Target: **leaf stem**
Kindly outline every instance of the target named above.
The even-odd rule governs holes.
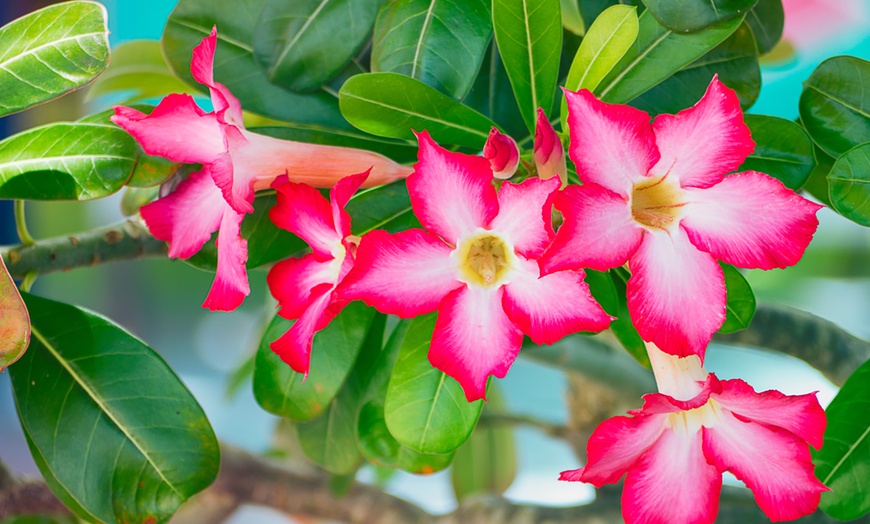
[[[26,225],[25,212],[25,200],[14,200],[14,213],[16,224],[16,228],[19,239],[24,246],[31,246],[36,243],[35,239],[30,235]]]
[[[34,270],[30,270],[24,277],[19,288],[23,291],[29,293],[31,289],[33,284],[38,277],[38,273]]]

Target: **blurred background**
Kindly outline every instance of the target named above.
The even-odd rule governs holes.
[[[177,260],[140,260],[47,275],[36,280],[33,293],[82,306],[104,314],[144,340],[170,363],[205,409],[220,439],[260,453],[271,449],[277,419],[257,407],[247,382],[231,392],[231,379],[253,353],[272,310],[265,286],[265,271],[250,272],[252,293],[243,306],[233,313],[210,313],[200,307],[214,277]],[[825,209],[820,212],[821,227],[802,262],[790,269],[747,273],[759,303],[791,305],[831,320],[860,338],[870,338],[870,232]],[[786,19],[784,42],[769,55],[762,67],[763,88],[751,112],[797,119],[801,83],[823,59],[840,53],[870,59],[870,3],[865,0],[784,0]],[[581,484],[557,482],[558,472],[581,466],[571,447],[532,428],[517,428],[518,476],[505,495],[515,501],[563,505],[588,500],[594,492]],[[836,388],[804,363],[778,354],[713,345],[708,353],[707,368],[723,378],[742,377],[759,390],[774,388],[793,395],[817,390],[824,406],[836,393]],[[568,379],[563,373],[520,358],[500,385],[509,411],[558,424],[566,423]],[[122,220],[118,196],[88,203],[27,203],[28,226],[36,239],[66,235]],[[112,45],[135,39],[159,39],[164,22],[176,3],[172,0],[106,0]],[[7,374],[0,374],[0,459],[15,472],[37,475],[18,423]],[[86,89],[21,114],[0,119],[0,138],[46,122],[75,119],[107,106],[85,101]],[[415,501],[432,512],[446,512],[455,506],[447,472],[424,477],[398,473],[388,481],[389,491]],[[0,201],[0,245],[17,243],[10,201]],[[3,24],[49,2],[0,2]],[[376,472],[364,469],[359,478],[373,480]],[[250,521],[251,513],[236,516],[238,522]]]

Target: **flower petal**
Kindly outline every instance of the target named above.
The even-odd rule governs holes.
[[[330,200],[332,211],[333,222],[336,226],[336,231],[344,238],[351,234],[351,219],[345,208],[351,198],[366,180],[370,173],[371,169],[369,169],[364,172],[358,174],[345,177],[338,181],[333,187],[330,192]]]
[[[717,262],[707,253],[700,251],[691,244],[682,228],[676,228],[670,232],[660,231],[647,231],[638,250],[629,261],[632,276],[627,283],[627,302],[631,317],[641,337],[656,344],[662,351],[679,356],[698,355],[703,362],[704,351],[712,336],[725,320],[726,291],[723,271]]]
[[[205,85],[210,89],[212,103],[216,112],[222,117],[224,121],[242,127],[242,112],[240,103],[227,87],[214,81],[213,74],[213,66],[217,37],[217,31],[214,25],[209,36],[202,40],[193,50],[191,65],[191,73],[195,80],[201,84]]]
[[[216,243],[218,255],[215,279],[202,307],[214,311],[231,311],[237,308],[243,301],[250,291],[245,264],[247,260],[247,241],[241,237],[240,228],[244,216],[227,207],[223,214]]]
[[[509,320],[502,306],[502,288],[486,287],[470,286],[454,290],[444,299],[437,318],[428,355],[431,364],[459,382],[469,403],[485,397],[487,381],[490,374],[503,379],[519,352],[523,336],[519,329]]]
[[[610,104],[599,101],[589,90],[583,89],[577,92],[565,91],[569,112],[567,120],[570,132],[569,154],[576,167],[578,175],[583,182],[598,184],[622,196],[628,196],[633,183],[642,179],[659,159],[659,154],[649,115],[642,111],[626,105]]]
[[[408,177],[407,183],[413,210],[423,226],[429,231],[456,245],[457,240],[479,227],[486,227],[498,213],[498,202],[495,189],[492,183],[493,175],[488,161],[481,157],[446,151],[432,140],[426,131],[418,133],[419,151],[414,173]]]
[[[286,363],[295,371],[307,376],[310,366],[310,356],[315,332],[324,328],[339,311],[329,307],[332,303],[333,294],[331,290],[333,286],[329,284],[324,284],[312,290],[311,302],[296,322],[280,337],[270,344],[270,348]]]
[[[519,184],[505,182],[498,193],[499,212],[492,221],[489,229],[500,233],[512,243],[516,251],[529,258],[537,258],[554,236],[552,225],[552,200],[561,186],[557,180],[542,180],[538,178],[529,178]]]
[[[673,115],[664,114],[657,116],[653,124],[656,140],[661,157],[651,172],[654,176],[670,175],[677,177],[682,187],[709,187],[721,181],[724,175],[740,166],[756,146],[744,121],[739,101],[735,92],[724,85],[714,76],[704,95],[696,105]]]
[[[683,427],[664,431],[654,446],[649,449],[627,475],[622,497],[623,515],[627,524],[642,523],[665,523],[706,524],[714,522],[718,509],[718,502],[723,478],[715,467],[707,463],[702,448],[702,440],[700,431],[688,431]]]
[[[134,137],[147,154],[165,157],[176,162],[208,164],[218,155],[225,152],[226,148],[220,124],[213,113],[204,113],[195,103],[191,96],[184,94],[170,94],[164,98],[150,114],[146,115],[134,109],[121,106],[114,106],[115,115],[110,120],[124,129]]]
[[[760,508],[772,521],[793,520],[813,512],[818,506],[822,492],[828,489],[815,478],[808,444],[788,431],[740,420],[723,408],[719,413],[718,423],[715,427],[703,429],[703,448],[708,460],[722,471],[729,470],[751,489]]]
[[[312,253],[299,258],[291,258],[280,261],[271,268],[267,276],[267,282],[272,295],[278,302],[280,307],[279,315],[288,319],[298,319],[309,306],[313,289],[323,284],[335,285],[334,279],[335,275],[334,261],[320,261]]]
[[[140,208],[140,213],[152,235],[159,239],[169,243],[169,257],[187,259],[195,254],[210,238],[212,233],[219,228],[225,210],[229,208],[208,172],[207,167],[202,170],[192,174],[178,185],[173,192]]]
[[[238,128],[228,124],[221,124],[227,147],[228,153],[216,157],[212,164],[211,173],[216,185],[221,188],[224,198],[237,212],[245,214],[253,212],[253,201],[255,197],[253,182],[256,173],[249,169],[245,169],[239,158],[245,150],[250,148],[247,139]]]
[[[308,243],[318,260],[326,261],[332,259],[340,250],[343,237],[336,229],[334,224],[332,207],[325,197],[315,189],[305,184],[291,182],[285,177],[279,177],[273,186],[276,191],[277,203],[269,212],[269,217],[275,225],[296,235]]]
[[[643,237],[643,229],[633,221],[630,208],[625,198],[601,186],[590,183],[582,186],[570,185],[557,195],[554,202],[556,209],[563,214],[564,220],[551,244],[540,258],[540,264],[544,274],[565,269],[589,268],[602,271],[625,264],[631,255],[637,251]]]
[[[778,181],[762,173],[749,171],[728,176],[722,182],[705,189],[690,189],[686,191],[689,199],[682,222],[693,244],[717,258],[731,264],[746,268],[773,269],[794,265],[800,260],[818,225],[816,211],[822,207],[796,194]]]
[[[612,319],[593,298],[584,280],[585,274],[582,270],[573,271],[569,270],[556,272],[540,277],[537,264],[533,261],[520,259],[518,268],[512,275],[510,282],[504,286],[503,306],[509,318],[536,344],[552,344],[569,334],[577,332],[599,332],[607,328]]]
[[[713,396],[716,400],[742,420],[747,420],[785,429],[811,445],[817,449],[821,449],[826,423],[826,416],[817,399],[815,393],[795,396],[787,395],[775,390],[769,390],[758,393],[747,383],[738,379],[720,381],[723,387],[722,392]]]
[[[457,271],[450,261],[451,248],[433,235],[419,229],[412,229],[392,235],[381,230],[374,230],[363,236],[358,247],[354,266],[344,279],[338,293],[344,298],[361,300],[382,312],[408,318],[434,311],[450,292],[464,285],[457,278]]]

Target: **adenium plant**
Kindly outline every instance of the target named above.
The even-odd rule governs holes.
[[[426,474],[451,467],[458,522],[475,510],[483,523],[511,514],[513,501],[492,497],[466,502],[474,493],[504,494],[516,474],[514,424],[541,427],[573,444],[580,466],[554,465],[547,478],[603,487],[621,482],[622,497],[603,496],[578,508],[522,507],[532,521],[589,519],[633,524],[735,520],[854,519],[870,513],[867,442],[870,344],[817,317],[793,309],[770,310],[756,270],[779,270],[788,288],[806,285],[792,265],[811,273],[821,213],[870,227],[870,88],[870,62],[854,57],[830,57],[808,79],[794,110],[798,122],[746,112],[762,90],[759,62],[783,55],[783,1],[681,2],[496,1],[461,4],[411,0],[306,2],[180,0],[168,19],[160,42],[140,41],[109,48],[106,9],[96,1],[68,1],[27,14],[0,29],[0,116],[26,109],[90,84],[95,114],[22,131],[0,141],[0,199],[12,200],[18,243],[0,250],[0,369],[8,367],[22,432],[44,482],[0,481],[0,520],[33,512],[20,490],[59,502],[46,511],[94,522],[186,522],[190,496],[212,490],[224,518],[242,503],[266,504],[303,518],[367,522],[429,522],[438,518],[378,487],[353,480],[369,466]],[[220,444],[204,410],[157,349],[99,313],[42,297],[41,274],[142,257],[180,260],[215,273],[210,290],[190,287],[210,316],[259,307],[256,290],[265,287],[269,319],[255,351],[234,378],[250,387],[261,408],[281,418],[279,451],[263,457]],[[843,388],[827,407],[811,387],[755,390],[741,373],[754,371],[732,352],[733,375],[715,368],[707,352],[735,342],[798,356]],[[93,200],[124,189],[125,222],[56,239],[33,239],[25,224],[25,200]],[[513,412],[498,389],[520,396],[554,387],[507,376],[526,355],[591,386],[561,425]],[[286,453],[304,456],[316,468],[303,474],[264,462]],[[137,305],[144,298],[128,292],[123,302]]]

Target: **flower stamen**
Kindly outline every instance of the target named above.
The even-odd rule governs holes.
[[[655,178],[634,185],[631,196],[631,210],[634,220],[643,226],[653,229],[668,229],[680,216],[680,209],[687,203],[682,200],[682,191],[678,184],[670,181],[666,175],[659,178]]]

